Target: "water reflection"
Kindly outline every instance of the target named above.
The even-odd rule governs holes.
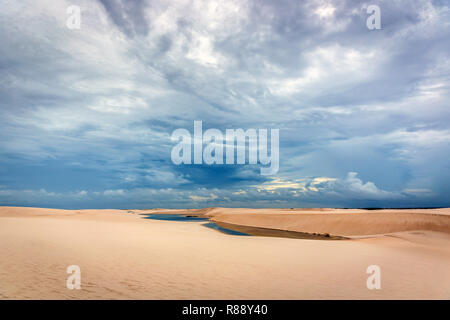
[[[222,227],[218,226],[217,224],[213,222],[211,222],[203,224],[203,226],[220,231],[220,232],[232,235],[247,236],[252,236],[249,234],[237,231]]]
[[[177,214],[145,214],[145,219],[159,220],[172,221],[208,221],[208,219],[200,216],[183,215]],[[232,235],[245,236],[250,236],[250,234],[245,233],[222,227],[213,222],[207,222],[209,223],[202,224],[202,226],[210,228],[226,234]]]
[[[202,217],[185,215],[173,214],[146,214],[145,220],[146,219],[158,220],[175,221],[207,221],[208,219],[209,218],[204,218]]]

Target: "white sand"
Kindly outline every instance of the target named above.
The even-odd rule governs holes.
[[[159,221],[144,219],[140,215],[118,210],[58,210],[0,207],[0,299],[285,299],[450,299],[450,230],[442,218],[449,213],[448,209],[437,212],[410,212],[421,217],[403,216],[404,222],[399,222],[396,212],[384,212],[383,225],[387,224],[386,230],[391,230],[389,216],[398,230],[388,231],[393,234],[362,239],[331,241],[290,239],[267,237],[246,237],[226,235],[204,227],[198,222]],[[277,228],[296,229],[303,225],[319,231],[331,214],[323,211],[311,212],[306,216],[290,220],[271,218],[275,214],[288,214],[283,210],[264,210],[258,220],[249,215],[251,209],[214,209],[206,211],[217,219],[230,222],[231,218]],[[369,216],[364,216],[363,223],[358,220],[365,212],[353,211],[356,220],[337,221],[337,224],[349,224],[348,228],[341,226],[334,228],[355,236],[371,234],[383,227],[374,227]],[[382,274],[382,290],[367,290],[366,285],[366,268],[373,264],[380,266]],[[79,265],[82,273],[82,290],[68,290],[66,286],[66,268],[70,265]],[[323,218],[316,220],[317,224],[302,222],[303,218],[309,219],[318,212]],[[339,214],[348,214],[340,209]],[[425,215],[434,221],[427,221]],[[412,218],[415,222],[407,223]]]

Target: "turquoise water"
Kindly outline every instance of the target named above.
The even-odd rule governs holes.
[[[218,226],[217,224],[213,222],[211,222],[203,224],[203,226],[228,234],[232,235],[245,236],[251,236],[250,234],[244,233],[229,229]]]
[[[208,219],[206,218],[189,216],[176,214],[147,214],[145,218],[146,219],[158,220],[173,221],[208,221]],[[244,236],[251,236],[248,234],[244,233],[225,228],[219,226],[213,222],[207,222],[209,223],[202,224],[202,226],[216,230],[223,233],[231,235]]]
[[[145,218],[146,219],[160,220],[175,221],[206,221],[209,219],[205,218],[188,216],[176,214],[147,214]]]

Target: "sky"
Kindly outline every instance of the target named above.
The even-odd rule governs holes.
[[[227,207],[450,207],[450,1],[413,0],[365,1],[286,0],[188,1],[104,0],[98,1],[0,0],[0,205],[70,208],[196,208],[218,206]],[[175,144],[170,135],[175,129],[184,128],[192,132],[194,121],[202,121],[204,129],[279,129],[279,171],[273,175],[260,175],[260,165],[175,165],[171,160],[171,151]],[[369,30],[366,24],[368,5],[379,5],[382,29]],[[81,9],[79,29],[69,28],[67,8],[74,5]]]

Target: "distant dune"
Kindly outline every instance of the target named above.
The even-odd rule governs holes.
[[[241,225],[251,226],[312,233],[325,233],[343,236],[359,236],[383,234],[406,231],[421,230],[434,231],[450,233],[450,209],[441,209],[369,210],[343,209],[249,209],[230,209],[216,208],[205,213],[212,217],[213,221],[223,222]]]
[[[211,208],[196,210],[66,210],[11,207],[0,207],[0,299],[419,299],[450,299],[450,209],[379,210],[315,209],[241,209]],[[203,226],[204,222],[163,221],[144,219],[149,213],[164,213],[203,216],[220,224],[275,230],[330,236],[327,241],[258,236],[237,236],[225,234]],[[66,268],[70,265],[79,265],[83,281],[81,290],[66,289]],[[382,275],[381,290],[368,290],[366,268],[371,265],[379,265]],[[334,241],[331,236],[341,236],[351,239]]]

